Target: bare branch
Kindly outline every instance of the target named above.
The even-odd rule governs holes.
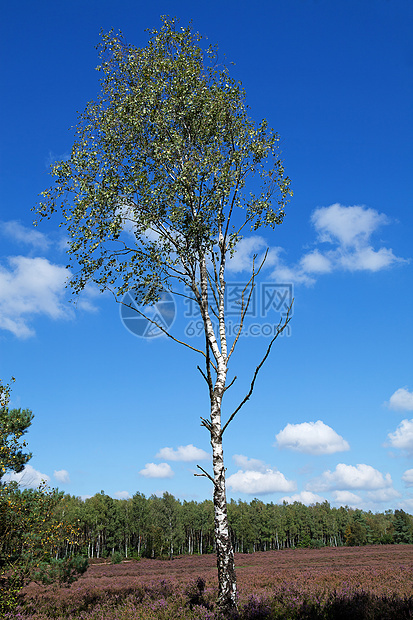
[[[274,342],[287,326],[291,319],[290,315],[292,307],[294,300],[293,300],[288,308],[287,315],[283,323],[282,324],[282,320],[277,327],[277,331],[275,335],[272,339],[269,344],[266,352],[263,358],[259,364],[256,368],[251,383],[249,391],[242,401],[232,414],[228,420],[223,427],[220,434],[221,438],[225,430],[229,424],[244,404],[248,401],[252,394],[257,376],[261,368],[269,355]]]
[[[176,342],[183,345],[192,350],[199,353],[205,357],[206,357],[205,352],[192,346],[187,343],[176,338],[169,333],[165,328],[155,321],[136,308],[136,307],[126,303],[118,299],[116,295],[110,288],[106,289],[111,292],[115,299],[117,303],[121,304],[135,311],[147,320],[158,328],[167,336]]]
[[[206,477],[210,480],[211,480],[214,485],[215,483],[215,482],[212,476],[206,472],[203,468],[198,465],[197,464],[197,468],[198,468],[204,473],[200,474],[194,473],[194,476],[202,477]]]
[[[264,256],[264,257],[259,266],[257,271],[255,271],[255,256],[253,262],[253,269],[251,277],[245,286],[242,292],[241,312],[240,317],[240,323],[239,328],[235,337],[229,353],[227,360],[229,360],[234,351],[235,347],[237,343],[243,328],[244,321],[251,299],[253,291],[255,287],[255,279],[259,274],[264,264],[268,254],[268,247]],[[251,287],[246,304],[244,309],[244,293],[247,289],[250,283],[252,283]]]
[[[200,367],[201,366],[197,365],[197,368],[209,386],[209,384],[208,379],[203,371]]]
[[[235,382],[237,378],[237,376],[234,376],[234,377],[230,383],[224,388],[224,392],[226,392]]]
[[[212,423],[208,420],[204,418],[200,417],[201,421],[201,426],[204,426],[210,433],[212,429]]]

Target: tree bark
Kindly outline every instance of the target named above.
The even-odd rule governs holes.
[[[237,586],[233,551],[227,512],[226,491],[221,426],[221,402],[225,384],[226,368],[223,368],[218,374],[211,402],[211,442],[213,457],[214,489],[214,524],[217,558],[218,578],[219,590],[217,603],[219,610],[226,615],[237,608]]]
[[[225,480],[225,471],[223,458],[222,439],[211,430],[211,443],[213,451],[214,487],[214,518],[219,590],[217,603],[219,608],[223,613],[227,613],[237,608],[237,586],[233,550],[231,540],[227,511]]]

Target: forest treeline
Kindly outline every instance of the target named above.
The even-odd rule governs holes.
[[[81,554],[90,558],[121,557],[138,557],[161,558],[184,554],[202,554],[214,552],[213,502],[209,499],[201,502],[179,500],[169,493],[164,493],[162,497],[153,495],[148,498],[138,492],[130,499],[114,499],[103,492],[85,500],[64,494],[56,509],[56,522],[69,524],[72,536],[53,550],[57,557],[65,557],[69,554]],[[347,507],[331,507],[327,501],[308,506],[298,502],[281,504],[267,503],[255,499],[248,503],[240,500],[228,502],[228,512],[234,551],[242,553],[299,547],[311,547],[376,544],[413,543],[413,517],[402,510],[387,510],[382,513],[373,513]],[[26,490],[17,492],[29,495],[37,491]]]

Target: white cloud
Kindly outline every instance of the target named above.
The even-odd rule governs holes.
[[[410,454],[413,454],[413,419],[403,419],[394,433],[389,433],[388,436],[391,446],[405,451]]]
[[[253,255],[259,253],[263,254],[267,246],[265,240],[259,236],[253,236],[251,237],[242,238],[237,244],[235,253],[227,262],[227,268],[229,272],[238,273],[244,271],[250,271],[251,269]]]
[[[389,220],[385,214],[379,214],[376,210],[362,206],[344,206],[336,203],[330,206],[318,208],[312,213],[311,220],[317,232],[320,241],[333,243],[337,242],[342,246],[356,246],[365,245],[373,232],[380,226],[384,224],[388,224]]]
[[[174,473],[169,464],[167,463],[162,463],[158,464],[152,463],[147,463],[144,469],[140,470],[139,473],[141,475],[148,478],[169,478],[173,477]]]
[[[305,253],[295,265],[289,266],[280,259],[281,249],[277,248],[275,268],[271,276],[277,281],[287,281],[310,286],[316,282],[315,276],[341,270],[350,271],[366,271],[375,272],[392,266],[397,263],[408,262],[396,256],[391,248],[381,247],[375,250],[370,239],[380,226],[389,223],[389,218],[373,209],[362,206],[344,206],[336,203],[327,207],[321,207],[314,210],[311,217],[311,221],[317,233],[316,244],[330,244],[326,249],[317,247],[311,251]]]
[[[274,247],[269,249],[265,266],[274,268],[269,278],[277,282],[291,282],[308,286],[315,284],[316,276],[340,270],[351,271],[365,271],[376,272],[398,263],[407,261],[396,256],[391,248],[382,247],[374,248],[371,242],[371,236],[382,226],[390,223],[389,217],[363,205],[345,206],[336,203],[326,207],[321,207],[314,210],[311,216],[311,221],[315,228],[317,235],[315,245],[328,244],[327,248],[316,247],[312,250],[306,252],[296,264],[287,265],[283,257],[284,248]],[[257,255],[256,265],[261,261],[268,246],[265,239],[257,234],[240,240],[233,258],[228,261],[227,267],[230,272],[237,273],[251,270],[253,255]]]
[[[265,472],[268,467],[264,462],[258,459],[251,459],[243,455],[235,454],[232,458],[237,466],[244,470],[248,471],[251,470]]]
[[[12,332],[16,337],[24,339],[32,336],[36,333],[30,325],[30,320],[36,315],[44,315],[52,319],[66,319],[74,317],[74,311],[65,300],[65,289],[70,273],[66,267],[51,263],[48,259],[41,257],[32,258],[21,256],[7,257],[8,267],[0,266],[0,328]],[[97,286],[87,285],[77,301],[76,306],[86,311],[97,311],[91,300],[98,296]]]
[[[253,260],[253,256],[256,255],[255,266],[258,267],[264,258],[265,252],[268,249],[265,265],[267,267],[271,267],[278,263],[279,259],[279,255],[283,250],[279,247],[268,248],[268,244],[264,238],[258,235],[243,238],[237,243],[235,252],[233,256],[227,263],[227,268],[229,272],[235,273],[239,273],[244,271],[251,272]]]
[[[402,479],[407,487],[413,487],[413,469],[410,469],[405,471],[402,477]]]
[[[388,267],[397,262],[406,262],[395,256],[391,249],[382,247],[378,250],[374,250],[370,243],[370,237],[381,225],[388,224],[389,220],[385,214],[380,214],[376,210],[362,206],[352,206],[346,207],[337,203],[327,207],[322,207],[315,210],[310,218],[318,233],[318,241],[332,244],[337,246],[335,250],[328,250],[323,255],[335,269],[342,269],[350,271],[371,271],[375,272]]]
[[[296,482],[287,480],[283,474],[277,470],[265,465],[262,461],[254,459],[249,459],[241,455],[234,455],[234,460],[244,468],[233,474],[228,477],[226,482],[228,487],[232,489],[232,491],[236,491],[248,494],[265,494],[277,492],[290,492],[296,490]]]
[[[333,267],[332,261],[326,256],[322,254],[317,249],[313,251],[304,255],[301,259],[300,264],[302,268],[305,273],[328,273],[332,271]]]
[[[403,500],[398,503],[398,507],[401,508],[407,512],[411,514],[413,513],[413,497],[405,497]]]
[[[389,402],[385,403],[390,409],[404,411],[413,411],[413,392],[409,392],[406,388],[399,388],[394,392],[390,398]]]
[[[392,481],[389,472],[384,477],[383,474],[369,465],[363,464],[358,464],[355,466],[339,463],[334,472],[328,471],[324,472],[321,477],[307,484],[307,490],[318,491],[360,489],[370,490],[387,488],[392,486]]]
[[[367,496],[371,501],[381,503],[387,503],[397,498],[401,497],[401,494],[397,490],[392,487],[387,487],[389,488],[374,490],[376,491],[368,491]]]
[[[360,496],[353,493],[349,491],[334,491],[332,494],[335,502],[341,506],[359,507],[363,504],[363,500]]]
[[[46,250],[50,246],[50,242],[44,234],[33,228],[26,227],[16,220],[11,220],[13,221],[0,222],[0,231],[3,235],[8,237],[15,241],[26,244],[41,250]]]
[[[173,448],[167,447],[163,448],[156,454],[156,458],[160,458],[165,460],[174,461],[181,461],[188,462],[200,460],[206,460],[210,458],[209,454],[205,451],[196,447],[190,444],[186,446],[179,446],[175,451]]]
[[[114,493],[115,497],[119,499],[130,499],[131,497],[131,496],[128,491],[119,491]]]
[[[35,314],[43,314],[53,319],[64,318],[70,316],[69,308],[63,302],[64,291],[68,275],[67,269],[62,266],[52,264],[46,258],[29,258],[21,256],[8,257],[9,269],[0,266],[0,328],[10,331],[20,338],[26,338],[33,335],[34,331],[28,324],[28,318]]]
[[[370,271],[375,272],[385,268],[389,267],[394,263],[402,260],[395,256],[392,249],[382,248],[376,252],[372,247],[366,247],[364,248],[360,248],[356,251],[352,253],[337,253],[337,263],[346,270],[351,271]]]
[[[44,474],[36,470],[29,464],[25,466],[22,472],[16,473],[6,474],[3,478],[3,482],[16,481],[21,487],[32,488],[38,488],[42,483],[46,483],[50,482],[50,477],[46,474]]]
[[[289,503],[299,502],[307,506],[318,503],[322,503],[326,500],[319,495],[313,493],[309,491],[302,491],[301,493],[283,497],[279,500],[279,504],[285,501]]]
[[[54,478],[58,481],[62,483],[70,483],[70,478],[69,474],[66,469],[65,471],[64,469],[62,470],[54,471]]]
[[[270,277],[276,282],[285,283],[285,282],[297,284],[303,284],[306,286],[312,286],[317,281],[306,273],[301,266],[296,266],[290,267],[280,262],[273,271]]]
[[[301,452],[318,455],[323,454],[332,454],[337,452],[349,450],[349,443],[328,426],[319,420],[316,422],[307,422],[299,424],[289,424],[281,431],[276,436],[277,443],[279,448],[285,448]]]

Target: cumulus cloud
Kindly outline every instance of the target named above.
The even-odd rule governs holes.
[[[173,448],[169,447],[162,448],[156,455],[156,458],[160,458],[168,461],[181,461],[188,462],[200,460],[206,460],[210,458],[209,454],[205,451],[196,447],[191,444],[185,446],[179,446],[175,451]]]
[[[285,448],[300,452],[317,455],[324,454],[331,454],[342,451],[347,451],[350,447],[348,443],[330,427],[325,424],[320,420],[316,422],[307,422],[299,424],[289,424],[281,431],[276,436],[277,443],[279,448]]]
[[[367,492],[367,497],[372,501],[378,503],[388,503],[396,498],[400,498],[402,494],[392,487],[388,487],[388,488],[371,491]]]
[[[363,500],[360,496],[353,493],[349,491],[334,491],[332,494],[335,502],[341,506],[359,507],[363,504]]]
[[[356,466],[339,463],[333,473],[329,470],[323,473],[319,478],[312,481],[307,485],[308,490],[316,491],[320,492],[332,490],[336,490],[363,489],[368,490],[383,489],[392,486],[392,479],[388,472],[384,477],[383,474],[371,466],[364,464],[357,464]]]
[[[139,471],[139,475],[149,478],[169,478],[173,477],[174,473],[169,464],[167,463],[162,463],[158,464],[152,463],[146,463],[145,468]]]
[[[65,267],[53,264],[44,258],[29,258],[22,256],[8,257],[8,268],[0,266],[0,328],[10,331],[19,338],[25,338],[34,335],[34,331],[28,324],[29,319],[36,314],[42,314],[54,319],[69,317],[69,311],[63,299],[68,273]]]
[[[23,256],[7,257],[7,266],[0,265],[0,328],[11,332],[17,337],[23,339],[33,336],[35,332],[30,323],[34,316],[43,315],[55,320],[72,318],[74,314],[73,310],[65,300],[65,288],[70,274],[66,267],[51,263],[48,259],[41,257],[32,258]],[[88,285],[79,299],[76,306],[86,311],[96,311],[92,301],[98,294],[96,286]]]
[[[407,487],[413,487],[413,469],[410,469],[405,471],[402,477],[402,479]]]
[[[234,455],[234,460],[238,466],[243,468],[228,477],[226,482],[228,487],[234,491],[249,494],[267,494],[277,492],[290,492],[296,490],[296,482],[287,480],[283,474],[276,469],[266,465],[263,461],[256,459],[250,459],[242,455]]]
[[[311,274],[306,273],[301,264],[289,267],[281,261],[276,265],[276,266],[271,275],[271,279],[272,279],[276,282],[291,282],[294,284],[302,284],[309,287],[315,284],[316,280]]]
[[[70,478],[69,474],[67,470],[61,469],[63,470],[54,471],[54,478],[58,481],[62,483],[70,483]]]
[[[399,388],[393,393],[388,402],[384,403],[391,409],[401,411],[413,411],[413,392],[409,392],[407,388]]]
[[[130,499],[131,497],[131,496],[128,491],[118,491],[114,493],[115,497],[122,500],[123,499]]]
[[[301,493],[292,495],[293,496],[287,496],[283,497],[278,501],[281,503],[285,501],[289,503],[299,502],[305,505],[309,506],[313,504],[320,503],[324,503],[325,499],[319,495],[313,493],[309,491],[302,491]]]
[[[291,266],[285,265],[278,251],[274,271],[272,275],[277,281],[286,280],[309,286],[315,284],[316,276],[340,270],[349,271],[366,271],[375,272],[406,261],[396,256],[391,248],[386,247],[374,248],[371,239],[372,235],[382,226],[390,223],[389,218],[385,215],[365,206],[346,206],[336,203],[326,207],[321,207],[314,210],[311,216],[311,222],[315,229],[317,236],[315,243],[318,247],[304,254],[296,264]]]
[[[46,235],[35,229],[26,227],[16,220],[0,222],[0,230],[1,234],[19,243],[22,243],[43,251],[47,250],[51,244]]]
[[[290,492],[296,490],[296,482],[287,480],[283,474],[277,470],[267,469],[265,472],[249,470],[244,472],[240,470],[227,478],[227,486],[233,490],[244,493],[257,495],[262,494],[267,494],[277,492]]]
[[[15,481],[21,486],[27,488],[38,488],[42,483],[46,483],[50,482],[50,477],[46,474],[40,472],[34,469],[31,464],[27,464],[21,473],[15,473],[7,474],[3,477],[3,481],[6,482]]]
[[[365,270],[370,271],[377,271],[388,267],[401,260],[395,256],[392,250],[387,248],[373,249],[370,240],[371,235],[381,226],[389,223],[388,217],[384,214],[379,213],[374,209],[363,206],[344,206],[336,203],[327,207],[317,208],[311,216],[311,220],[317,232],[319,243],[328,243],[337,247],[333,250],[328,251],[323,254],[335,267],[351,271]]]
[[[346,206],[336,203],[329,206],[316,208],[311,215],[311,221],[316,233],[316,238],[310,251],[305,252],[295,264],[287,264],[284,250],[280,247],[269,248],[265,266],[273,268],[270,277],[274,282],[291,282],[308,286],[314,285],[318,276],[336,271],[365,271],[376,272],[406,261],[396,256],[391,248],[383,247],[374,247],[372,236],[381,226],[390,224],[390,220],[386,215],[364,205]],[[233,273],[250,272],[253,256],[257,255],[256,264],[261,261],[268,246],[267,241],[258,234],[240,239],[233,257],[227,263],[228,270]]]
[[[336,242],[345,247],[364,246],[368,241],[373,232],[380,226],[389,223],[389,220],[385,214],[379,214],[376,210],[362,206],[344,206],[336,203],[328,207],[322,207],[315,209],[311,216],[311,220],[318,234],[319,241],[332,243]]]
[[[391,249],[383,248],[376,251],[371,247],[366,247],[364,248],[359,248],[352,252],[347,253],[341,252],[337,255],[337,264],[341,266],[344,270],[353,271],[370,271],[375,272],[389,267],[396,262],[400,262],[402,260],[395,256]]]
[[[300,264],[302,268],[304,273],[314,273],[318,274],[327,273],[331,272],[333,269],[333,265],[331,260],[326,256],[319,252],[319,250],[315,250],[304,255],[301,259]]]
[[[262,461],[258,459],[249,458],[243,455],[239,454],[235,454],[232,458],[237,466],[243,470],[253,470],[258,471],[265,472],[268,466]]]
[[[413,419],[403,419],[394,433],[388,433],[389,445],[393,447],[404,451],[410,454],[413,454]]]

